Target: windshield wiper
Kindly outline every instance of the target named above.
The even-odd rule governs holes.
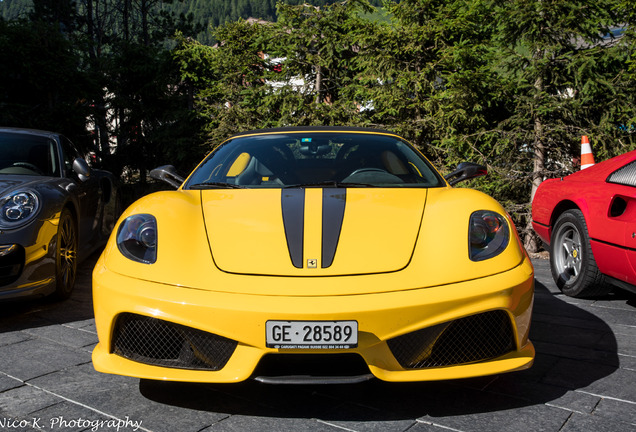
[[[323,187],[341,188],[368,187],[376,187],[376,185],[365,183],[343,182],[333,181],[323,181],[325,182],[305,183],[284,186],[284,188],[300,188]]]
[[[221,182],[205,182],[196,184],[189,186],[189,189],[240,189],[245,187],[243,186]]]

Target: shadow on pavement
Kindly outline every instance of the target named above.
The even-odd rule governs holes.
[[[142,395],[150,400],[172,406],[233,415],[299,418],[318,418],[328,420],[365,421],[371,420],[388,421],[426,417],[445,417],[506,410],[541,405],[560,399],[572,391],[585,388],[615,372],[619,366],[616,338],[610,327],[600,318],[582,308],[563,300],[537,281],[531,338],[537,350],[535,364],[531,369],[502,375],[452,381],[411,383],[389,383],[376,380],[354,385],[308,386],[279,386],[262,384],[252,381],[234,384],[211,384],[177,383],[141,380],[139,386]]]

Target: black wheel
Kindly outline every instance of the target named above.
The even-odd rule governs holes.
[[[56,253],[56,289],[53,295],[56,299],[60,300],[67,299],[71,294],[74,287],[77,270],[77,260],[78,240],[76,227],[74,219],[71,213],[68,209],[64,209],[61,215],[58,227]]]
[[[568,296],[580,298],[602,296],[609,292],[609,286],[605,281],[597,266],[592,252],[585,218],[580,210],[575,209],[566,211],[559,216],[554,226],[550,248],[550,260],[552,276],[560,290]]]

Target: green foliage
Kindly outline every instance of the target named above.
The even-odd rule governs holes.
[[[200,144],[200,137],[192,133],[192,128],[197,128],[198,123],[188,108],[187,89],[177,84],[179,69],[169,52],[157,47],[147,47],[136,44],[120,43],[112,56],[108,60],[106,68],[110,94],[108,101],[117,119],[117,126],[113,132],[117,138],[117,148],[112,170],[123,166],[139,171],[143,178],[146,170],[169,162],[180,168],[188,169],[199,160],[199,153],[205,150],[195,151]]]
[[[630,95],[633,101],[635,88],[634,83],[636,79],[636,3],[630,0],[620,0],[616,6],[616,15],[622,18],[621,25],[618,29],[614,29],[616,33],[624,35],[624,43],[618,45],[616,49],[620,49],[622,54],[628,57],[627,67],[618,81],[622,88],[626,88]],[[636,115],[631,113],[632,117],[622,123],[622,127],[626,130],[633,132],[636,121]],[[621,111],[622,117],[629,116],[628,110]]]
[[[461,134],[478,132],[488,124],[489,106],[492,102],[493,82],[488,61],[491,56],[487,45],[490,29],[483,21],[484,7],[478,2],[472,2],[472,7],[467,8],[464,1],[409,0],[398,3],[387,3],[386,7],[394,21],[389,25],[385,24],[372,27],[362,44],[360,60],[363,68],[360,78],[359,99],[372,103],[371,122],[400,132],[433,157],[448,159],[447,149],[456,147]],[[454,163],[457,159],[452,156],[449,162]]]
[[[81,139],[84,132],[85,119],[88,113],[88,101],[92,90],[88,77],[77,69],[79,59],[69,40],[60,33],[56,27],[42,22],[32,22],[20,21],[10,22],[0,21],[0,124],[7,126],[26,127],[57,130]]]
[[[174,52],[175,59],[181,68],[182,79],[187,85],[197,89],[197,103],[199,116],[208,120],[205,129],[209,134],[209,139],[216,142],[237,130],[257,128],[261,118],[261,113],[266,103],[257,103],[264,83],[260,73],[265,64],[259,55],[260,40],[264,27],[259,24],[249,24],[243,20],[220,27],[214,35],[223,41],[215,48],[204,45],[191,39],[181,38]]]
[[[179,70],[168,48],[169,37],[179,30],[189,35],[198,31],[186,17],[176,17],[164,11],[157,11],[158,0],[121,0],[103,1],[83,0],[79,6],[70,1],[50,0],[34,0],[28,21],[0,21],[0,124],[62,131],[86,150],[95,151],[105,166],[116,173],[127,172],[143,182],[148,169],[169,162],[189,171],[204,149],[194,153],[191,148],[201,144],[201,136],[196,133],[202,127],[191,109],[191,96],[181,82]]]
[[[168,0],[159,1],[139,0],[118,0],[117,2],[107,1],[96,3],[92,7],[108,10],[108,15],[117,15],[123,13],[127,8],[134,15],[138,16],[142,8],[149,9],[154,9],[151,16],[155,21],[157,32],[161,29],[160,21],[166,16],[171,18],[163,22],[168,25],[163,28],[168,35],[174,34],[171,21],[175,18],[196,28],[195,38],[201,43],[212,45],[216,42],[209,29],[241,19],[255,18],[272,22],[277,21],[276,0],[184,0],[180,1]],[[34,4],[41,0],[0,0],[0,17],[9,20],[20,18],[25,18],[34,12],[38,16],[39,10],[34,10]],[[334,0],[289,0],[285,2],[291,5],[309,4],[322,7],[331,4]],[[111,29],[121,33],[125,32],[122,21],[105,18],[112,25]],[[49,2],[61,16],[70,15],[74,12],[70,10],[65,11],[57,6],[58,0],[43,0]],[[134,18],[127,27],[132,28],[142,28],[142,22],[133,23]],[[89,0],[79,0],[80,9],[87,7]],[[381,0],[373,0],[372,4],[379,5]],[[378,14],[374,19],[383,19],[382,14]],[[118,3],[115,8],[112,3]]]
[[[279,2],[278,9],[279,21],[272,29],[273,36],[266,47],[271,56],[281,59],[281,70],[277,73],[269,73],[267,79],[277,83],[279,91],[291,99],[291,104],[280,112],[278,123],[282,125],[339,124],[357,124],[361,121],[356,100],[353,98],[355,87],[358,83],[360,48],[358,44],[359,35],[366,30],[367,21],[360,17],[361,13],[373,10],[365,0],[352,0],[323,7],[315,7],[307,5],[291,6]]]
[[[7,20],[26,19],[33,7],[33,3],[32,0],[2,0],[0,3],[0,18]]]
[[[215,29],[213,37],[221,42],[214,48],[203,45],[191,39],[181,38],[174,55],[181,68],[183,81],[195,88],[197,110],[201,118],[208,119],[206,128],[212,146],[233,133],[244,130],[266,127],[329,124],[362,124],[357,103],[349,97],[357,71],[354,59],[358,57],[354,34],[367,22],[358,17],[358,12],[371,10],[365,2],[355,1],[318,8],[306,5],[290,6],[279,4],[279,22],[266,24],[243,21],[232,22]]]

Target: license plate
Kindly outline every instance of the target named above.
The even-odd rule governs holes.
[[[268,348],[285,349],[347,349],[357,347],[358,341],[358,325],[357,321],[266,321],[266,344]]]

